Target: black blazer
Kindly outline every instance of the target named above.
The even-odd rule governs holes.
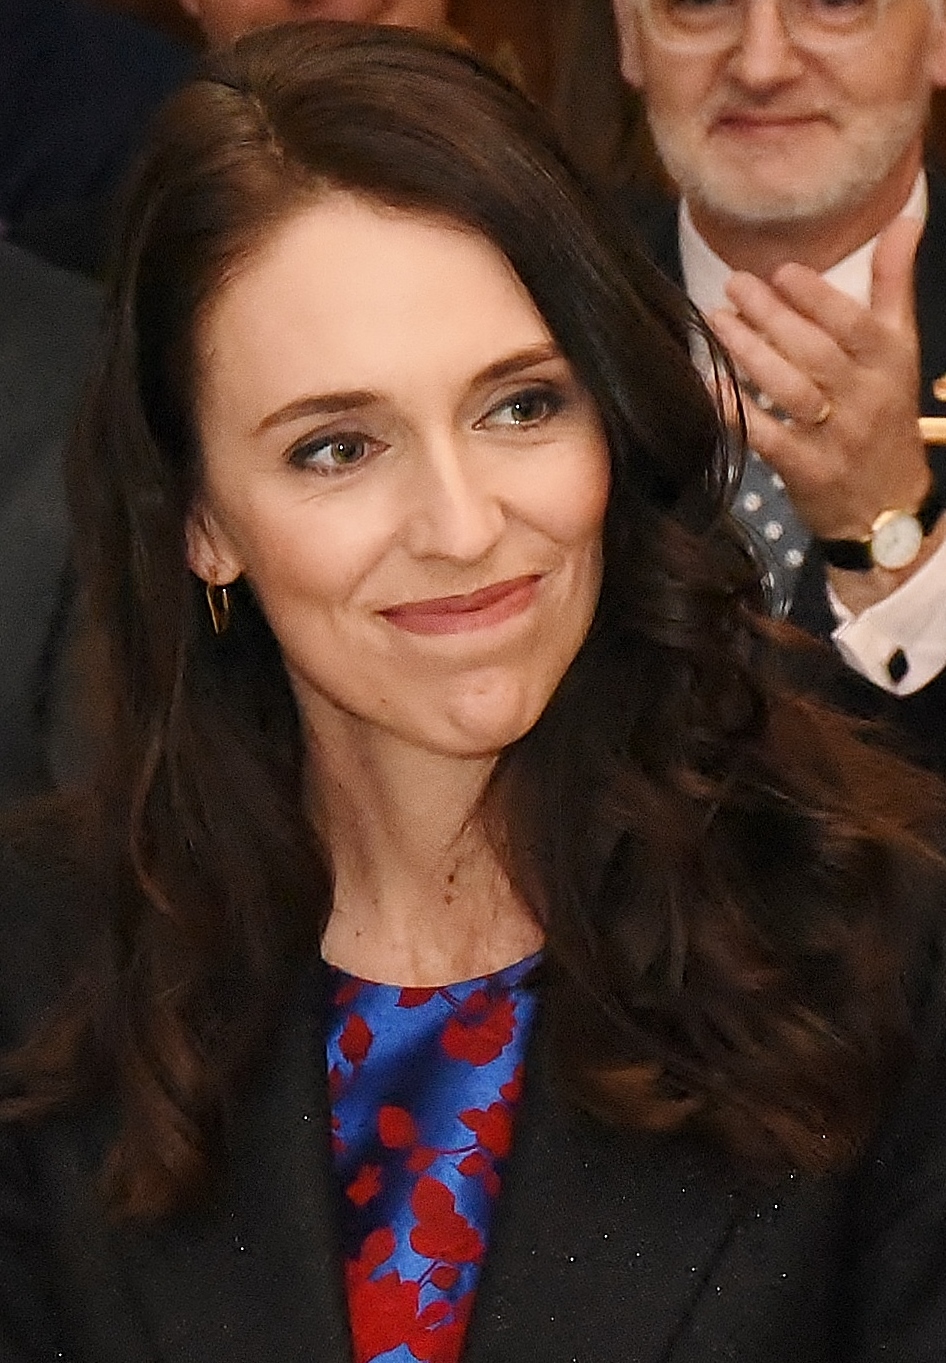
[[[542,1020],[530,1051],[526,1090],[466,1347],[463,1363],[939,1363],[946,1353],[946,1067],[943,1060],[943,991],[937,984],[918,1006],[920,1057],[882,1132],[853,1173],[817,1181],[798,1175],[755,1186],[695,1139],[620,1134],[574,1112],[561,1100],[548,1060]],[[317,966],[300,980],[235,1121],[227,1176],[209,1210],[150,1230],[112,1229],[100,1217],[89,1189],[111,1123],[108,1114],[56,1120],[36,1129],[0,1128],[0,1361],[16,1363],[352,1363],[335,1225],[336,1193],[330,1161],[328,1096],[321,1028],[323,974]],[[57,992],[81,892],[66,879],[42,879],[0,866],[0,1014],[6,1037],[19,1034]]]
[[[924,688],[910,696],[893,697],[839,664],[837,672],[828,681],[818,680],[843,707],[859,714],[885,719],[901,733],[909,755],[946,773],[946,672],[941,673]],[[929,213],[916,261],[916,304],[921,347],[921,411],[928,415],[946,415],[946,405],[933,396],[933,382],[946,372],[946,176],[934,168],[928,168]],[[678,241],[676,204],[656,198],[643,201],[628,193],[617,194],[612,205],[620,225],[633,234],[659,267],[679,286],[683,283]],[[827,598],[825,564],[818,550],[811,548],[800,573],[790,615],[791,620],[810,633],[827,641],[836,623]],[[930,458],[942,485],[946,487],[946,447],[931,447]]]

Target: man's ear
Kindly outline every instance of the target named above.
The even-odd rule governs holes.
[[[636,0],[612,0],[615,25],[619,42],[620,64],[622,76],[627,83],[636,89],[641,89],[643,84],[643,73],[640,53],[639,14]]]
[[[216,585],[226,585],[236,580],[242,572],[242,567],[208,509],[198,501],[188,515],[185,528],[186,548],[188,565],[193,573],[204,581]]]
[[[202,14],[201,0],[176,0],[180,7],[182,9],[199,23],[201,22]]]

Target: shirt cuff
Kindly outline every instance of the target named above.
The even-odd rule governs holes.
[[[838,623],[831,637],[846,663],[874,684],[895,695],[910,695],[925,686],[946,667],[946,545],[945,541],[919,569],[891,594],[855,616],[839,599],[829,583],[827,590],[829,603]]]

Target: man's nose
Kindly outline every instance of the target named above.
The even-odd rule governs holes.
[[[803,56],[793,39],[779,0],[743,0],[743,21],[740,33],[732,52],[729,65],[730,73],[739,83],[748,88],[759,90],[777,86],[796,77],[804,68]]]
[[[505,524],[505,510],[493,477],[489,457],[470,449],[462,440],[445,438],[426,448],[416,470],[412,511],[409,518],[407,540],[410,551],[418,557],[440,557],[475,563],[489,553],[502,534]]]

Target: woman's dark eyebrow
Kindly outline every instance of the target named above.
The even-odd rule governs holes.
[[[471,386],[478,386],[506,378],[534,365],[551,360],[562,359],[561,352],[553,341],[544,341],[518,351],[491,364],[476,375]]]
[[[260,434],[276,426],[285,424],[301,418],[316,415],[341,413],[364,408],[378,401],[378,395],[368,390],[356,390],[318,395],[305,396],[292,401],[263,418],[255,429],[254,434]]]
[[[378,395],[370,390],[354,390],[301,397],[292,401],[263,418],[256,428],[254,434],[260,434],[277,426],[287,424],[295,420],[316,415],[339,414],[364,408],[378,401]],[[554,343],[544,341],[518,351],[491,364],[475,375],[471,388],[501,380],[536,364],[561,358],[561,353]]]

